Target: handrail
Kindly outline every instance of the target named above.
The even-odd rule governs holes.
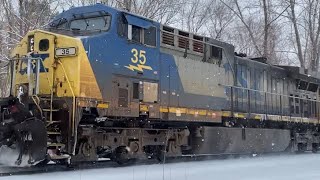
[[[40,61],[44,67],[44,63],[43,59],[39,57],[35,58],[31,57],[22,57],[20,58],[11,58],[10,62],[13,64],[13,62],[18,61],[16,60],[21,60],[28,59]],[[48,72],[46,68],[44,68],[45,74],[46,72],[46,76],[49,86],[50,84],[51,89],[49,90],[52,91],[53,85],[51,83],[50,79],[48,75]],[[14,69],[11,69],[12,73],[11,71],[12,74],[14,73],[13,70]],[[11,78],[13,78],[13,75],[11,75],[10,79]]]
[[[53,84],[51,84],[50,79],[48,75],[48,72],[45,67],[44,69],[46,76],[48,82],[50,86],[50,111],[49,122],[52,123],[53,121],[53,111],[52,113],[53,107]],[[44,62],[42,58],[38,58],[41,62],[44,68]]]
[[[271,95],[284,96],[282,97],[294,98],[298,99],[311,101],[316,102],[320,102],[320,100],[317,100],[304,98],[288,95],[275,93],[264,91],[256,90],[248,88],[236,86],[230,85],[219,84],[219,86],[225,86],[223,87],[233,88],[245,90],[250,90],[248,91],[263,93]],[[301,93],[299,94],[307,95],[309,94]]]
[[[64,67],[61,61],[59,59],[58,62],[61,66],[65,76],[70,89],[72,94],[73,100],[72,107],[73,105],[72,109],[73,113],[72,111],[72,135],[74,135],[75,123],[75,102],[76,104],[75,99],[75,94],[72,87],[69,79],[66,72]]]
[[[50,118],[49,122],[50,122],[54,121],[52,120],[53,116],[52,112],[53,104],[53,85],[50,80],[47,69],[45,68],[42,69],[44,69],[47,81],[50,87],[50,96],[51,94],[50,103]],[[26,56],[28,57],[12,58],[10,62],[13,64],[13,62],[20,60],[36,60],[37,62],[36,64],[39,66],[40,66],[40,62],[41,63],[43,67],[45,67],[44,64],[44,60],[40,57],[34,57]],[[39,103],[40,103],[40,100],[36,93],[36,95],[31,97],[33,98],[32,99],[36,105],[40,112],[41,116],[42,117],[43,117],[43,113]],[[10,78],[12,79],[13,77],[13,71],[11,68],[12,74]],[[37,77],[37,81],[39,81],[39,77]],[[11,82],[11,86],[13,85],[13,82]],[[10,89],[10,91],[12,91],[12,86]],[[35,98],[36,96],[37,100]],[[37,67],[39,68],[41,67]],[[38,85],[39,87],[39,84]]]
[[[32,98],[32,99],[35,104],[39,110],[40,112],[41,117],[43,120],[43,112],[41,108],[39,102],[40,104],[40,100],[38,96],[36,95],[34,95],[30,97]],[[37,101],[36,99],[37,97]]]

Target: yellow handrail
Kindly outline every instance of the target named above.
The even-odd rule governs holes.
[[[39,104],[40,102],[40,100],[38,96],[34,95],[30,97],[33,99],[31,100],[33,100],[37,107],[40,112],[41,116],[42,119],[43,117],[43,112]],[[37,99],[38,100],[35,99],[36,97]]]
[[[75,99],[75,94],[72,87],[68,77],[66,73],[65,69],[61,61],[59,59],[58,62],[61,66],[67,81],[73,97],[73,105],[71,106],[73,106],[72,110],[73,108],[72,112],[73,110],[72,115],[72,135],[74,135],[75,123],[75,102],[76,104]]]
[[[49,84],[50,88],[50,113],[49,122],[52,123],[53,121],[53,115],[52,111],[53,107],[52,109],[53,105],[53,84],[51,84],[50,79],[48,75],[48,71],[47,70],[44,66],[44,62],[42,58],[38,58],[41,60],[42,65],[43,65],[47,80]]]

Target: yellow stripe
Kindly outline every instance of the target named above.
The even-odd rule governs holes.
[[[206,116],[207,115],[207,111],[205,110],[199,110],[198,113],[199,115]]]
[[[171,113],[175,113],[186,114],[187,110],[186,108],[181,108],[169,107],[169,112]]]
[[[187,109],[185,108],[177,108],[176,111],[176,113],[180,112],[182,114],[186,114],[187,113]]]
[[[229,111],[223,111],[222,114],[223,117],[230,117],[231,116],[231,112]]]
[[[99,103],[97,106],[97,108],[105,109],[109,108],[109,104],[107,103]]]
[[[165,113],[169,112],[168,108],[166,107],[160,107],[160,112],[165,112]]]
[[[262,119],[261,115],[256,115],[255,114],[254,119],[259,120],[260,120]]]
[[[234,113],[234,116],[237,118],[245,118],[245,115],[242,113]]]
[[[211,118],[217,118],[221,116],[221,112],[215,111],[208,111],[207,114],[208,117]]]
[[[172,107],[169,107],[169,112],[172,113],[176,113],[176,108]]]
[[[187,114],[195,115],[195,113],[196,113],[194,109],[187,109]]]
[[[197,109],[174,107],[169,107],[161,106],[160,108],[160,112],[165,113],[167,112],[175,114],[180,114],[178,115],[184,114],[200,116],[209,116],[210,118],[214,118],[221,117],[221,114],[223,114],[221,111],[211,111],[203,109]],[[226,115],[226,113],[231,114],[231,113],[227,111],[223,113]]]
[[[148,112],[149,111],[149,107],[146,105],[140,105],[140,111],[143,111]]]

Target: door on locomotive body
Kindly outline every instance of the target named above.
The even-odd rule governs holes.
[[[118,34],[120,37],[119,43],[123,52],[121,60],[121,67],[113,74],[112,83],[112,95],[111,99],[112,105],[111,110],[113,115],[117,116],[138,117],[142,115],[145,115],[151,118],[159,118],[158,90],[159,88],[159,43],[158,36],[159,38],[158,29],[159,25],[149,20],[130,14],[120,12],[118,20]]]
[[[248,91],[246,90],[248,87],[248,79],[249,71],[247,65],[244,63],[239,62],[235,67],[236,67],[236,84],[237,88],[235,90],[235,111],[242,112],[248,112],[248,103],[249,105],[248,98]]]

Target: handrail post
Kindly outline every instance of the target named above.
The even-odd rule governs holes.
[[[231,117],[233,117],[234,107],[234,96],[233,87],[230,87],[231,94],[230,92],[231,96],[230,94],[231,98],[230,102],[231,104],[231,109],[230,107],[231,111]]]
[[[14,69],[14,65],[13,61],[15,60],[11,60],[9,61],[10,63],[10,69],[9,67],[10,75],[10,88],[9,92],[10,94],[8,95],[13,96],[13,81],[14,71],[13,73]]]
[[[75,135],[75,103],[76,105],[75,99],[75,95],[69,79],[66,72],[64,67],[61,61],[59,60],[58,62],[61,66],[65,76],[70,89],[72,94],[73,100],[72,107],[73,105],[72,110],[72,135]]]

